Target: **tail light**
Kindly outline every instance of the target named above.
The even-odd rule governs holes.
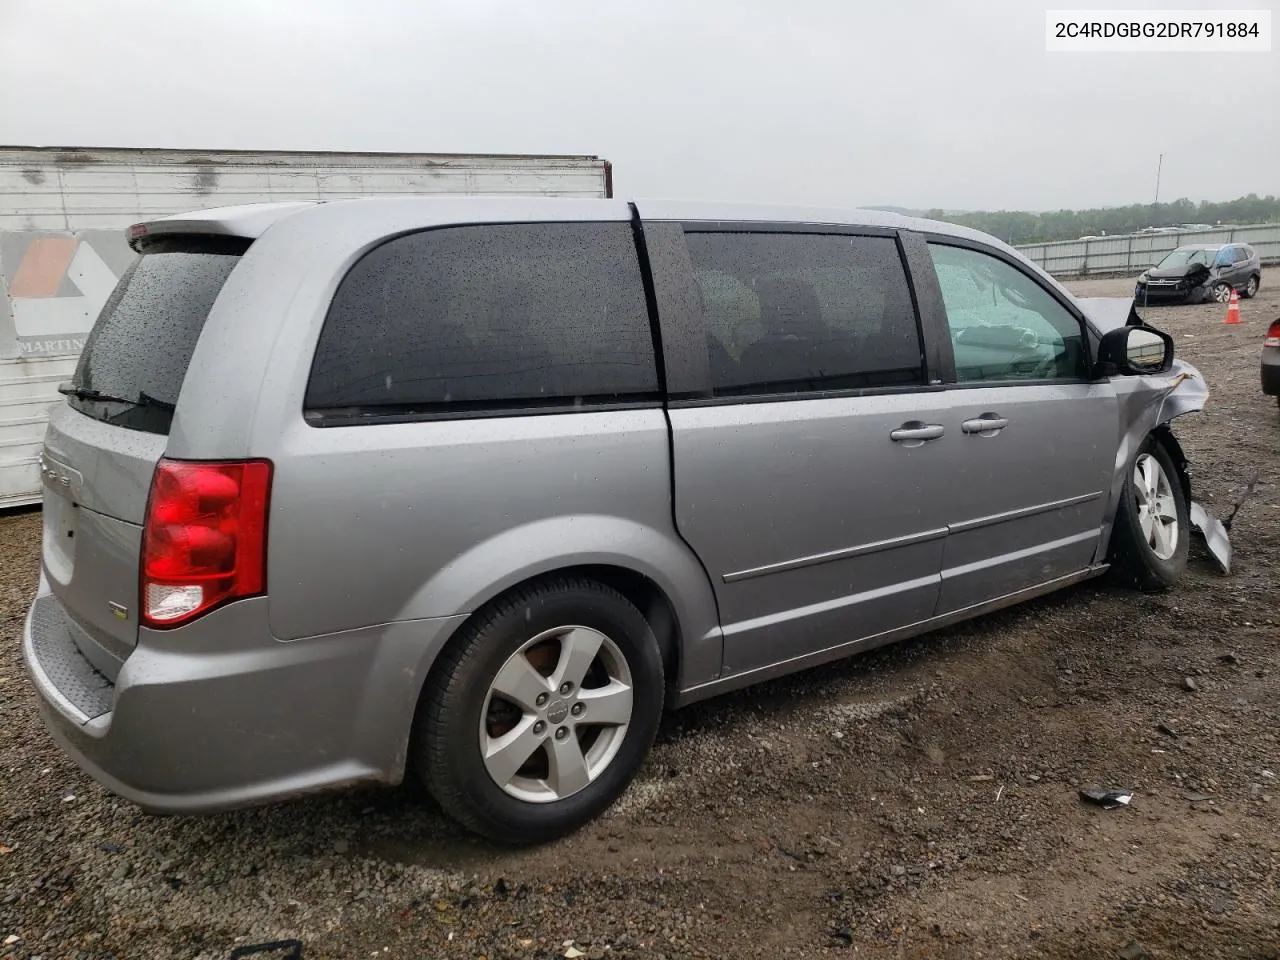
[[[184,624],[225,603],[265,592],[266,527],[272,469],[270,461],[198,462],[161,459],[153,476],[144,526],[141,567],[142,624],[159,629]]]
[[[1264,347],[1275,347],[1280,348],[1280,318],[1271,323],[1263,343]]]

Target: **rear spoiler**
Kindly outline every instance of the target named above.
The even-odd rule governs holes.
[[[253,241],[259,237],[273,224],[287,215],[315,205],[315,201],[257,203],[216,208],[170,216],[135,224],[127,229],[127,239],[131,248],[138,252],[144,240],[156,236],[193,235],[232,237]]]

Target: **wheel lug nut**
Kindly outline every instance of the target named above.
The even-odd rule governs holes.
[[[562,683],[559,689],[560,695],[568,695],[573,689],[573,683],[567,681]]]
[[[535,701],[536,705],[540,707],[545,705],[549,698],[549,694],[545,693],[542,693],[537,696]]]
[[[569,735],[569,729],[566,727],[559,727],[555,733],[555,738],[558,740],[563,740]]]
[[[533,730],[534,734],[542,734],[545,730],[547,725],[544,721],[538,720],[533,726]]]
[[[575,716],[579,716],[584,712],[585,706],[580,701],[571,707],[571,713]]]

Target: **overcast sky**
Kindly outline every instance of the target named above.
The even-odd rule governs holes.
[[[1226,199],[1249,193],[1280,193],[1280,54],[1051,54],[1044,51],[1044,5],[1020,0],[867,2],[863,0],[522,0],[0,0],[0,143],[28,145],[597,154],[614,162],[617,194],[834,205],[895,204],[912,207],[1046,209],[1151,201],[1158,154],[1165,153],[1161,198]],[[1135,7],[1276,7],[1277,0],[1165,2]]]

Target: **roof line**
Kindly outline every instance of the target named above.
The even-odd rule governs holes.
[[[249,157],[283,157],[287,156],[409,158],[531,160],[568,160],[601,161],[599,155],[571,154],[543,154],[434,152],[312,150],[266,150],[244,149],[155,147],[125,147],[0,145],[0,151],[102,154],[183,154],[195,156],[210,154],[220,154]]]

